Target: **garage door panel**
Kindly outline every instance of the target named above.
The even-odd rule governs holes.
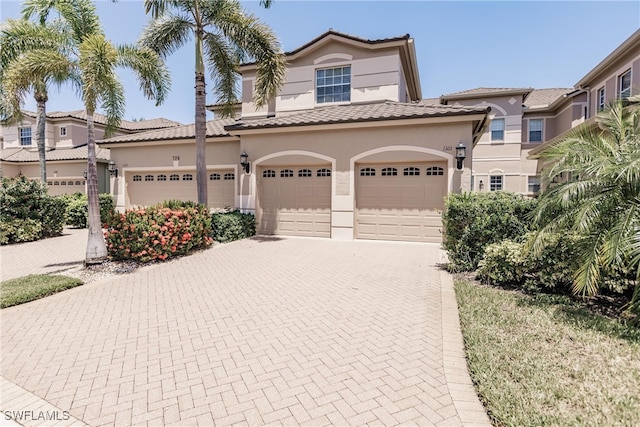
[[[127,207],[140,206],[152,206],[167,200],[197,201],[197,186],[195,176],[195,171],[184,171],[167,170],[163,171],[137,171],[127,173],[125,179],[127,199]],[[213,208],[235,207],[235,179],[220,179],[214,180],[210,179],[207,184],[208,190],[208,206]],[[222,178],[227,174],[234,175],[232,170],[219,171],[208,171],[217,174]]]
[[[356,169],[356,237],[364,239],[423,241],[441,242],[441,218],[447,186],[445,162],[430,162],[408,165],[396,164],[358,165]],[[425,174],[430,167],[440,167],[442,175]],[[382,172],[392,171],[394,167],[398,175],[383,176]],[[412,174],[404,175],[405,169]],[[367,173],[361,175],[360,171]]]
[[[258,194],[258,214],[260,227],[259,232],[265,234],[273,234],[330,237],[331,199],[331,177],[316,177],[317,170],[327,168],[326,166],[312,167],[307,166],[303,167],[290,166],[276,168],[270,167],[260,168],[258,172],[259,185]],[[312,176],[298,175],[302,169],[311,169]],[[294,176],[281,176],[286,171],[293,171]]]

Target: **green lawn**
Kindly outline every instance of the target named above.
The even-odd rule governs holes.
[[[456,280],[455,286],[469,367],[477,391],[495,425],[522,426],[557,425],[640,426],[640,329],[592,313],[565,297],[546,295],[531,296],[512,291],[489,287],[464,280]]]
[[[80,279],[65,276],[55,275],[30,275],[19,278],[8,280],[0,283],[0,308],[4,308],[24,303],[51,295],[58,292],[84,284]]]

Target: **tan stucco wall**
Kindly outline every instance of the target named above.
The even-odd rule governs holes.
[[[84,172],[87,168],[87,163],[83,160],[76,160],[72,161],[47,161],[47,181],[52,184],[49,188],[49,195],[55,195],[79,192],[87,192],[84,183]],[[2,172],[4,177],[14,177],[20,175],[24,176],[30,179],[40,179],[40,173],[39,165],[35,163],[2,163]],[[109,185],[107,166],[105,163],[98,163],[98,184],[100,193],[109,193]],[[74,186],[62,185],[53,185],[56,180],[59,184],[63,181],[67,182],[74,181]],[[83,184],[79,186],[75,185],[76,181],[81,181]]]
[[[351,65],[351,102],[361,102],[381,100],[406,101],[406,90],[401,63],[397,49],[392,48],[373,51],[357,47],[346,43],[334,41],[314,50],[306,56],[290,61],[286,73],[286,81],[275,101],[275,111],[290,111],[315,108],[315,69]],[[243,73],[242,116],[247,117],[266,114],[268,109],[266,106],[257,111],[252,101],[252,94],[255,72],[247,71]]]

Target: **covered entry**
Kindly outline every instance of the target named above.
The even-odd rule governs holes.
[[[356,164],[356,209],[355,214],[356,228],[355,232],[356,238],[367,239],[431,242],[442,242],[441,232],[442,226],[441,214],[444,207],[444,198],[447,193],[447,162],[425,162],[423,163],[394,163]]]
[[[257,180],[258,185],[257,216],[259,233],[266,234],[325,237],[330,237],[331,231],[331,176],[332,172],[330,166],[305,166],[280,166],[276,167],[266,166],[259,168]]]

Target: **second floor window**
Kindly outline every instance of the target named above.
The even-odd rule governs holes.
[[[619,78],[619,95],[621,99],[628,99],[631,95],[631,69],[622,74]]]
[[[19,128],[19,133],[20,145],[23,146],[32,145],[32,132],[31,127],[23,127]]]
[[[59,130],[59,135],[62,136],[67,136],[67,131],[66,127],[60,127]]]
[[[597,90],[597,111],[603,111],[605,107],[605,88],[603,87]]]
[[[543,119],[529,119],[529,142],[542,142],[543,124]]]
[[[316,70],[316,103],[350,102],[351,80],[351,67],[348,66],[333,68]]]
[[[503,141],[504,137],[505,119],[501,118],[502,119],[496,119],[492,120],[491,125],[491,141]]]

